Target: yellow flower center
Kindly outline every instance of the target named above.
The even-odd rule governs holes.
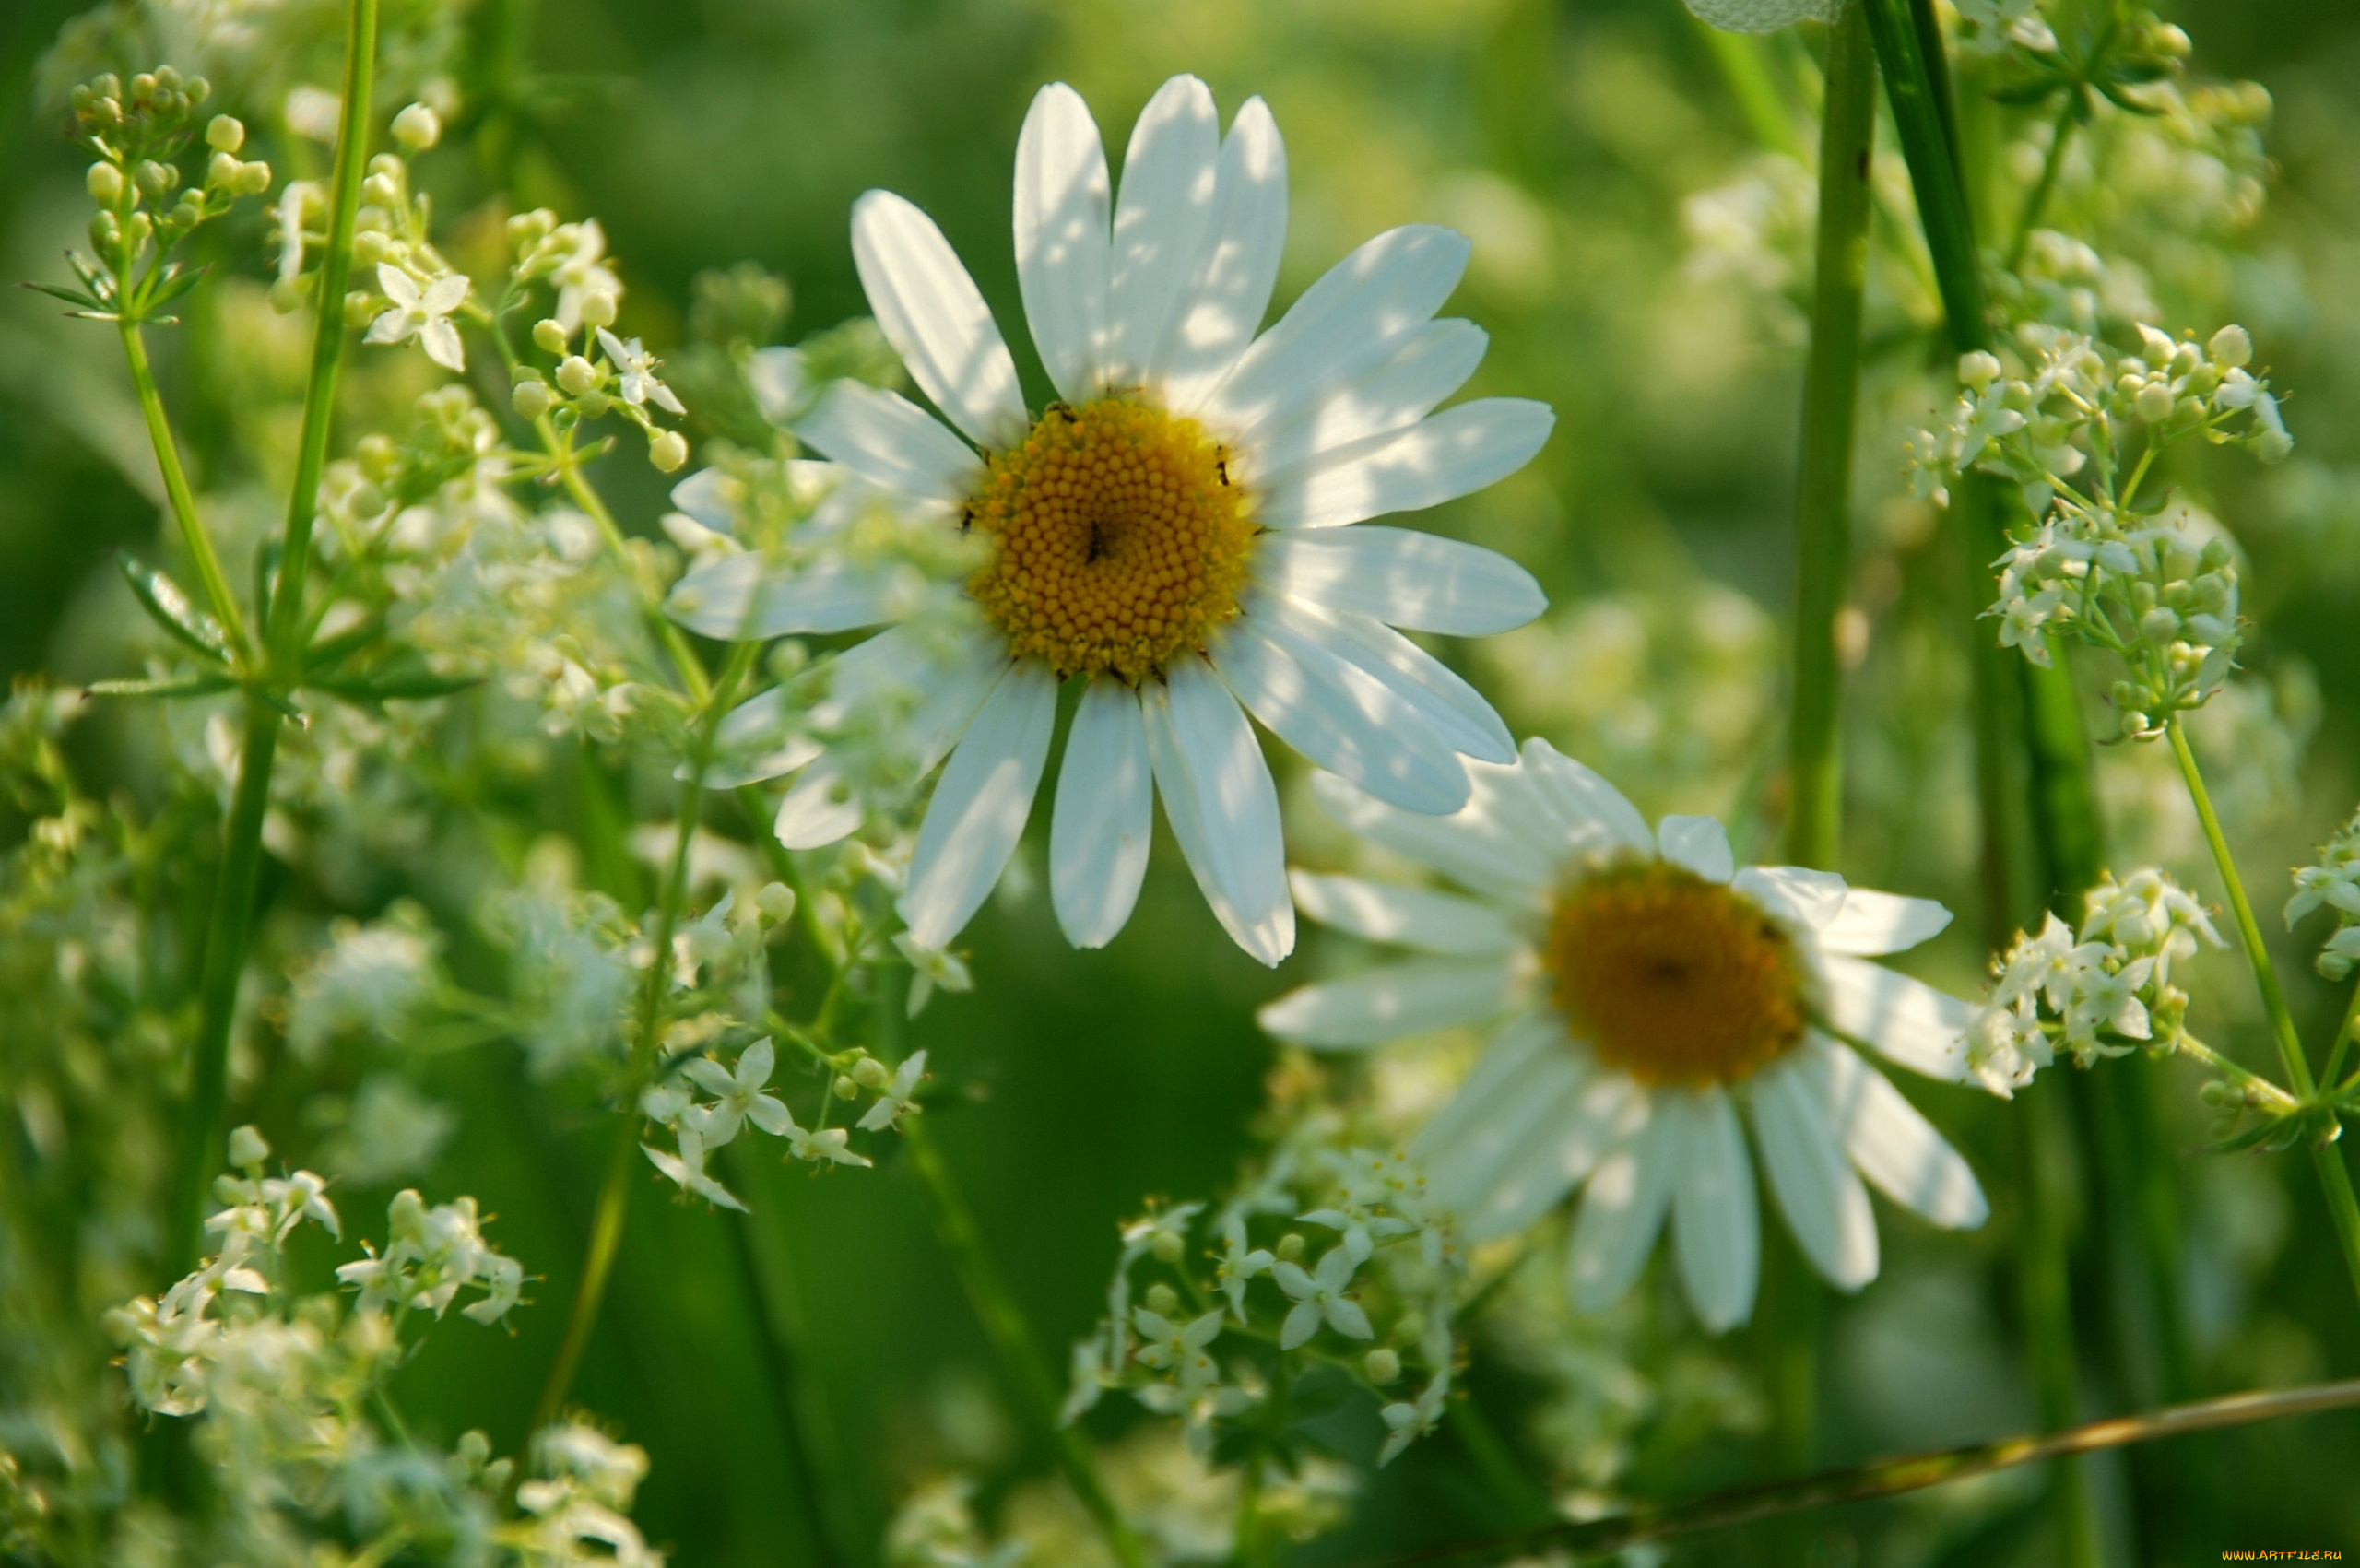
[[[1789,935],[1758,905],[1727,887],[1665,862],[1611,866],[1569,885],[1557,899],[1542,955],[1557,1006],[1572,1030],[1607,1064],[1646,1084],[1693,1088],[1743,1080],[1800,1043],[1806,1021],[1802,967]]]
[[[1136,686],[1204,643],[1214,628],[1235,617],[1256,530],[1243,491],[1228,480],[1225,451],[1198,423],[1136,401],[1112,396],[1078,406],[1052,405],[1021,444],[991,459],[984,484],[967,507],[967,525],[990,537],[991,558],[969,581],[970,594],[1009,637],[1015,655],[1044,659],[1060,677],[1107,671]]]

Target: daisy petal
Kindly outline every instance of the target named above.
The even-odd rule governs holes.
[[[1148,386],[1161,389],[1168,407],[1190,413],[1226,378],[1261,324],[1277,277],[1287,225],[1287,163],[1282,139],[1266,102],[1255,97],[1240,109],[1222,145],[1216,174],[1213,210],[1198,256],[1169,326],[1144,375]]]
[[[1215,915],[1246,953],[1273,967],[1294,948],[1294,914],[1285,881],[1284,851],[1275,784],[1245,713],[1210,665],[1199,657],[1184,657],[1170,669],[1161,688],[1150,688],[1142,704],[1154,781],[1190,868]]]
[[[1080,402],[1099,390],[1107,338],[1109,175],[1098,129],[1080,96],[1064,82],[1041,88],[1024,121],[1017,149],[1014,218],[1015,253],[1026,318],[1044,367],[1061,397]]]
[[[1938,902],[1858,889],[1849,890],[1837,914],[1818,933],[1822,947],[1833,952],[1871,956],[1898,952],[1916,946],[1944,930],[1953,919],[1950,912]]]
[[[1854,1292],[1875,1278],[1879,1267],[1878,1237],[1868,1197],[1825,1117],[1822,1103],[1805,1080],[1806,1067],[1786,1061],[1754,1077],[1751,1086],[1751,1109],[1763,1162],[1779,1208],[1800,1246],[1823,1277],[1841,1290]]]
[[[805,770],[783,797],[773,821],[773,832],[784,847],[796,850],[819,848],[837,842],[859,829],[865,819],[862,805],[838,770],[824,758]]]
[[[1484,1204],[1499,1185],[1516,1173],[1515,1160],[1526,1142],[1548,1132],[1559,1124],[1558,1102],[1577,1092],[1596,1070],[1588,1055],[1570,1047],[1559,1028],[1543,1049],[1518,1057],[1513,1073],[1473,1074],[1461,1095],[1484,1101],[1481,1115],[1439,1116],[1412,1142],[1411,1154],[1425,1173],[1433,1197],[1462,1218]]]
[[[1548,1113],[1504,1160],[1494,1182],[1480,1201],[1457,1207],[1465,1240],[1474,1244],[1514,1233],[1540,1218],[1592,1172],[1643,1101],[1634,1082],[1619,1074],[1600,1073],[1560,1091],[1548,1104]]]
[[[1052,900],[1061,928],[1073,947],[1101,948],[1121,930],[1135,905],[1149,855],[1152,821],[1151,775],[1139,696],[1116,679],[1102,677],[1091,679],[1075,713],[1061,767],[1052,819],[1050,855]]]
[[[1022,831],[1044,764],[1055,720],[1056,678],[1037,660],[1011,665],[952,752],[926,813],[899,907],[913,942],[925,949],[940,949],[958,935],[996,884]]]
[[[1545,610],[1547,601],[1533,576],[1504,556],[1480,547],[1422,532],[1372,525],[1345,530],[1276,534],[1260,541],[1254,555],[1257,577],[1267,590],[1336,609],[1357,612],[1396,627],[1464,636],[1492,635],[1526,624]]]
[[[702,468],[674,486],[669,498],[674,507],[707,528],[726,536],[734,535],[736,523],[736,497],[743,494],[744,486],[719,468]]]
[[[1819,959],[1828,1018],[1840,1034],[1870,1046],[1892,1060],[1928,1076],[1950,1081],[1963,1081],[1966,1075],[1966,1032],[1976,1014],[1977,1008],[1892,970],[1851,957],[1823,952]]]
[[[1511,763],[1516,755],[1513,738],[1487,699],[1446,666],[1400,633],[1372,618],[1349,611],[1329,611],[1298,602],[1284,604],[1280,611],[1292,626],[1328,643],[1343,657],[1388,684],[1410,701],[1453,751],[1494,763]]]
[[[667,617],[694,632],[718,640],[761,640],[788,634],[825,634],[875,626],[891,619],[896,576],[891,571],[860,567],[836,557],[802,569],[784,569],[753,551],[715,559],[684,575],[664,601]]]
[[[954,507],[983,470],[978,457],[938,421],[897,394],[850,381],[832,383],[794,429],[811,447],[872,482],[910,500]]]
[[[1009,656],[1004,641],[983,630],[937,640],[911,625],[891,628],[838,655],[825,666],[826,696],[809,710],[816,729],[835,731],[884,706],[908,709],[896,736],[913,765],[913,776],[922,778],[947,756],[1000,678]]]
[[[1305,986],[1263,1008],[1257,1017],[1262,1028],[1280,1038],[1316,1047],[1355,1047],[1372,1045],[1457,1025],[1481,1022],[1508,1011],[1519,1000],[1521,963],[1511,958],[1481,960],[1435,959],[1384,967],[1340,981]]]
[[[1481,1130],[1524,1100],[1527,1078],[1546,1056],[1567,1054],[1571,1049],[1564,1026],[1552,1014],[1539,1010],[1502,1024],[1451,1101],[1420,1131],[1411,1149],[1421,1161]]]
[[[1661,1230],[1672,1199],[1675,1168],[1682,1156],[1678,1125],[1660,1096],[1644,1096],[1654,1112],[1627,1140],[1603,1158],[1587,1183],[1567,1259],[1567,1291],[1576,1311],[1597,1314],[1613,1306],[1636,1280]]]
[[[819,743],[802,736],[788,737],[785,688],[773,688],[730,711],[715,732],[715,753],[720,760],[707,766],[703,778],[707,788],[728,789],[784,775],[809,763],[820,754]]]
[[[1449,319],[1432,322],[1411,332],[1392,357],[1355,376],[1329,384],[1308,404],[1256,430],[1239,432],[1241,471],[1248,482],[1265,486],[1281,479],[1319,457],[1365,440],[1415,424],[1464,383],[1479,365],[1488,347],[1488,335],[1466,320]]]
[[[1579,855],[1602,855],[1623,850],[1653,854],[1657,839],[1639,812],[1611,783],[1585,765],[1560,753],[1546,741],[1536,737],[1526,740],[1520,751],[1521,772],[1536,800],[1564,832],[1566,848]]]
[[[1657,834],[1659,852],[1663,857],[1709,881],[1729,882],[1735,871],[1734,855],[1725,829],[1715,818],[1675,814],[1662,818]]]
[[[999,450],[1021,439],[1029,424],[1011,357],[981,295],[935,222],[905,198],[873,189],[855,203],[852,241],[856,266],[877,323],[921,388],[950,421],[986,450]]]
[[[1124,158],[1122,184],[1114,219],[1106,369],[1111,385],[1139,384],[1167,334],[1202,255],[1218,191],[1221,136],[1213,98],[1202,80],[1183,74],[1168,79],[1140,112]]]
[[[1539,450],[1553,427],[1554,414],[1546,405],[1525,399],[1486,398],[1457,406],[1401,431],[1375,437],[1326,454],[1265,489],[1257,521],[1274,528],[1341,526],[1385,513],[1422,510],[1483,489],[1522,467]]]
[[[1205,413],[1224,430],[1250,430],[1300,407],[1313,391],[1389,358],[1403,339],[1431,320],[1462,276],[1470,248],[1466,237],[1436,225],[1410,225],[1386,231],[1365,242],[1307,289],[1275,326],[1252,344],[1205,407]]]
[[[1522,942],[1495,907],[1481,902],[1428,890],[1294,870],[1290,878],[1298,912],[1322,923],[1371,941],[1401,945],[1440,954],[1472,955],[1507,952]]]
[[[1842,908],[1848,889],[1843,878],[1834,873],[1797,867],[1750,867],[1737,872],[1731,879],[1732,886],[1775,914],[1811,928],[1824,940],[1824,929]]]
[[[1394,805],[1429,814],[1449,813],[1465,803],[1469,788],[1463,764],[1425,722],[1417,707],[1388,684],[1335,651],[1312,621],[1299,627],[1282,614],[1246,617],[1232,626],[1213,652],[1215,666],[1249,711],[1304,757]]]
[[[1315,773],[1311,788],[1322,809],[1340,826],[1446,875],[1469,890],[1514,899],[1528,896],[1547,884],[1554,874],[1549,844],[1535,843],[1483,808],[1488,797],[1497,796],[1496,769],[1469,765],[1470,804],[1447,819],[1400,810],[1374,798],[1332,774]]]
[[[1745,1322],[1751,1316],[1758,1279],[1759,1253],[1758,1201],[1742,1131],[1726,1093],[1717,1086],[1683,1098],[1674,1191],[1674,1243],[1682,1275],[1691,1303],[1706,1330],[1718,1334]]]
[[[1847,1046],[1814,1034],[1806,1043],[1810,1087],[1823,1097],[1823,1114],[1859,1173],[1894,1201],[1945,1229],[1975,1229],[1988,1218],[1988,1203],[1970,1166],[1894,1086]]]

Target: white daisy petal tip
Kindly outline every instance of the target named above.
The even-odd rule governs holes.
[[[1729,882],[1736,873],[1734,854],[1725,828],[1714,818],[1674,814],[1662,818],[1657,831],[1658,849],[1662,857],[1689,870],[1709,881]]]

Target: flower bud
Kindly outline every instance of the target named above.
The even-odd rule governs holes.
[[[2167,643],[2178,635],[2181,630],[2180,617],[2172,609],[2160,605],[2142,615],[2139,622],[2139,627],[2142,636],[2151,643],[2160,644]]]
[[[395,141],[413,154],[427,150],[438,143],[442,129],[439,117],[433,109],[423,103],[413,102],[398,112],[392,121],[391,131]]]
[[[377,300],[366,290],[353,290],[345,295],[344,314],[347,326],[360,330],[368,326],[379,312],[380,309]]]
[[[145,244],[153,232],[153,222],[146,212],[133,212],[126,227],[127,242],[135,251]]]
[[[229,1162],[234,1167],[244,1168],[259,1165],[268,1158],[271,1149],[258,1129],[249,1123],[233,1129],[229,1138]]]
[[[372,174],[364,180],[362,188],[363,199],[373,205],[390,209],[398,203],[400,195],[399,184],[391,177],[384,174]]]
[[[92,215],[88,227],[88,235],[93,246],[103,253],[115,250],[120,242],[120,227],[112,212],[101,209]]]
[[[560,356],[567,354],[569,345],[569,335],[563,324],[553,319],[544,319],[535,324],[531,336],[535,344],[546,353]]]
[[[382,232],[371,230],[358,233],[354,236],[352,251],[353,265],[364,271],[371,271],[378,265],[395,257],[395,245],[392,237]]]
[[[2148,732],[2152,727],[2149,716],[2143,712],[2126,709],[2119,715],[2120,731],[2125,737],[2135,738]]]
[[[268,189],[272,181],[272,171],[269,164],[262,159],[242,163],[233,187],[235,194],[242,195],[260,195]]]
[[[2134,409],[2140,419],[2151,424],[2161,423],[2170,419],[2176,401],[2169,385],[2159,382],[2152,382],[2142,387],[2134,399]]]
[[[890,1075],[884,1064],[874,1057],[864,1055],[852,1069],[852,1076],[861,1086],[872,1090],[882,1089],[890,1080]]]
[[[599,371],[585,359],[577,354],[567,357],[556,370],[557,383],[568,395],[580,397],[594,390],[601,379]]]
[[[1144,1303],[1150,1311],[1168,1316],[1179,1308],[1180,1303],[1179,1295],[1169,1284],[1159,1281],[1150,1287],[1144,1294]]]
[[[545,382],[537,378],[518,383],[512,395],[512,407],[519,417],[529,421],[537,420],[548,413],[554,405],[555,397]]]
[[[373,432],[361,438],[356,446],[355,456],[365,474],[372,478],[381,480],[391,477],[400,466],[400,451],[392,440],[381,432]]]
[[[1185,1254],[1185,1239],[1178,1233],[1166,1230],[1158,1230],[1151,1240],[1150,1249],[1156,1258],[1167,1264],[1177,1264]]]
[[[1401,1369],[1398,1354],[1390,1348],[1379,1347],[1367,1353],[1363,1362],[1363,1372],[1371,1383],[1380,1385],[1388,1385],[1399,1376]]]
[[[1395,1327],[1395,1338],[1405,1343],[1415,1341],[1422,1338],[1426,1328],[1426,1320],[1422,1312],[1413,1308],[1402,1315]]]
[[[1958,362],[1958,376],[1964,384],[1979,391],[2000,378],[2002,372],[2000,361],[1993,355],[1986,351],[1977,350],[1962,355]]]
[[[687,440],[678,431],[663,430],[651,437],[649,444],[649,460],[659,472],[669,473],[676,471],[685,465],[690,454]]]
[[[177,171],[171,167],[152,159],[143,159],[134,171],[135,182],[145,195],[152,199],[162,195],[177,185]]]
[[[839,1075],[833,1079],[832,1091],[838,1100],[850,1101],[857,1098],[861,1087],[849,1076]]]
[[[372,520],[383,513],[388,502],[384,492],[375,485],[364,482],[353,489],[347,498],[348,509],[352,516],[362,521]]]
[[[240,160],[227,151],[216,151],[208,161],[206,183],[209,187],[229,188],[234,185],[242,168]]]
[[[604,289],[585,291],[581,301],[579,310],[582,322],[592,327],[611,326],[616,321],[619,302],[613,292]]]
[[[99,161],[91,164],[86,177],[86,187],[91,198],[104,206],[112,206],[121,197],[125,187],[122,171],[112,162]]]
[[[2241,1090],[2224,1080],[2217,1079],[2206,1082],[2198,1091],[2201,1102],[2211,1107],[2224,1110],[2236,1108],[2243,1104],[2244,1097]]]
[[[794,890],[782,883],[774,881],[764,885],[756,895],[757,906],[765,917],[774,923],[783,924],[793,917],[796,905],[796,897]],[[879,1082],[883,1082],[881,1063],[878,1067]],[[855,1067],[856,1077],[861,1069]]]
[[[241,150],[246,135],[245,129],[241,122],[232,116],[223,114],[213,117],[206,127],[206,139],[207,146],[220,153],[234,154]]]
[[[1274,1250],[1274,1256],[1280,1261],[1295,1261],[1302,1256],[1305,1249],[1305,1241],[1301,1233],[1290,1232],[1283,1235]]]
[[[151,73],[143,72],[135,75],[130,85],[131,98],[136,104],[144,104],[151,101],[154,97],[157,86],[156,77]]]

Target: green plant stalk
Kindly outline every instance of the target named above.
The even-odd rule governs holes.
[[[2165,732],[2228,896],[2234,918],[2295,1096],[2307,1104],[2317,1102],[2318,1091],[2291,1013],[2180,718],[2176,713],[2166,720]],[[2334,1230],[2356,1293],[2360,1291],[2360,1201],[2356,1201],[2350,1173],[2334,1143],[2313,1139],[2311,1152]]]
[[[203,1222],[210,1177],[224,1156],[222,1124],[230,1040],[245,962],[263,846],[262,829],[268,808],[272,771],[282,719],[277,711],[257,696],[247,697],[238,778],[206,938],[201,973],[199,1030],[192,1055],[189,1087],[178,1147],[171,1211],[164,1243],[163,1277],[168,1283],[187,1275],[202,1254]]]
[[[230,645],[242,662],[250,658],[253,652],[244,621],[209,536],[202,524],[137,323],[124,319],[118,323],[123,347],[166,491],[167,500],[196,570],[211,610],[225,629]]]
[[[1815,286],[1810,356],[1805,377],[1797,500],[1797,588],[1789,768],[1792,805],[1788,835],[1788,857],[1797,865],[1834,870],[1840,845],[1842,675],[1836,647],[1836,625],[1849,581],[1849,490],[1859,371],[1859,338],[1871,200],[1868,171],[1875,123],[1875,59],[1858,0],[1844,6],[1829,30],[1823,104]]]
[[[2059,1159],[2065,1138],[2061,1087],[2052,1083],[2047,1091],[2027,1094],[2020,1114],[2009,1118],[2012,1161],[2020,1200],[2017,1224],[2022,1241],[2017,1271],[2018,1302],[2029,1339],[2036,1406],[2044,1431],[2064,1431],[2080,1420],[2080,1382],[2073,1332],[2068,1239],[2064,1222],[2071,1200]],[[2059,1467],[2051,1505],[2061,1561],[2094,1565],[2102,1562],[2095,1510],[2083,1467],[2071,1463]]]
[[[268,662],[287,685],[293,685],[301,672],[302,607],[317,511],[317,493],[332,430],[336,383],[347,334],[343,306],[349,281],[354,231],[368,155],[378,12],[377,0],[349,0],[345,72],[325,250],[319,277],[313,348],[280,562],[279,585],[268,606],[256,606],[266,623]]]
[[[2096,1421],[2063,1432],[2020,1435],[1993,1442],[1882,1460],[1789,1481],[1746,1487],[1601,1518],[1508,1534],[1393,1559],[1384,1568],[1446,1562],[1474,1563],[1507,1559],[1552,1547],[1578,1557],[1603,1557],[1646,1543],[1670,1539],[1800,1511],[1892,1496],[1982,1476],[2010,1468],[2273,1420],[2360,1408],[2360,1379],[2277,1391],[2247,1393],[2169,1407],[2151,1413]]]
[[[1106,1489],[1082,1432],[1059,1421],[1059,1396],[1022,1316],[980,1235],[970,1209],[921,1116],[902,1123],[905,1149],[941,1239],[1013,1391],[1046,1440],[1068,1481],[1123,1568],[1145,1568],[1147,1559],[1142,1545]]]

